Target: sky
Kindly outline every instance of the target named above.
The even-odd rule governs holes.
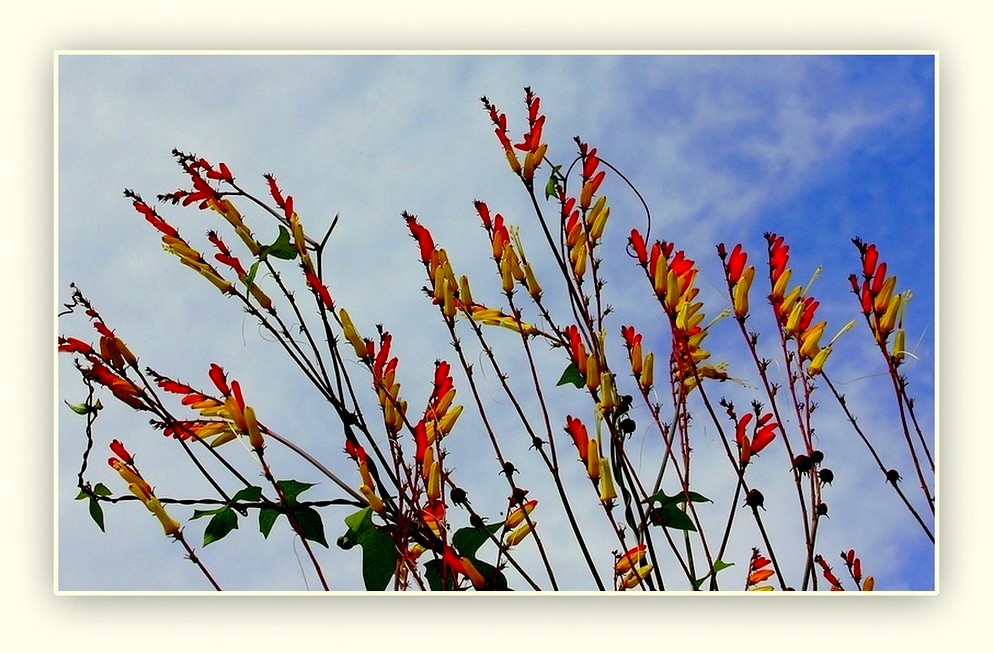
[[[652,210],[652,237],[670,240],[701,264],[701,291],[709,317],[725,307],[715,244],[741,242],[758,265],[766,231],[782,234],[790,245],[795,278],[803,281],[821,264],[825,271],[812,287],[831,335],[858,313],[846,277],[860,268],[852,237],[875,243],[902,287],[914,290],[906,321],[913,352],[905,367],[925,433],[935,434],[935,72],[933,56],[849,56],[187,55],[63,55],[57,67],[58,299],[67,302],[74,281],[146,366],[204,388],[210,363],[220,363],[241,383],[265,423],[298,440],[345,478],[356,478],[335,437],[334,418],[241,309],[161,250],[157,235],[121,195],[129,187],[148,199],[186,184],[169,153],[175,148],[227,163],[238,179],[264,194],[263,173],[274,173],[311,233],[320,233],[339,215],[327,260],[330,291],[366,334],[381,322],[394,336],[403,387],[412,407],[423,403],[435,358],[455,359],[435,310],[422,296],[423,272],[400,212],[415,213],[473,282],[474,295],[497,301],[499,287],[471,201],[478,198],[519,226],[527,253],[540,253],[543,243],[523,189],[510,172],[479,99],[483,94],[507,114],[513,137],[524,131],[523,86],[540,95],[550,159],[571,162],[577,134],[634,183]],[[62,404],[58,419],[58,588],[64,591],[207,590],[203,578],[139,505],[106,507],[107,534],[95,527],[74,490],[83,440],[83,421]],[[824,394],[817,436],[838,477],[826,491],[831,512],[818,549],[839,569],[839,552],[854,547],[881,589],[929,590],[935,587],[934,549],[880,480],[860,443]],[[305,591],[317,584],[284,525],[263,541],[249,517],[228,539],[200,548],[203,520],[190,522],[186,531],[224,587],[237,590]],[[110,439],[122,439],[138,457],[143,474],[166,496],[209,492],[179,458],[176,443],[147,428],[146,420],[105,398],[89,477],[121,492],[123,483],[103,463]],[[639,272],[622,253],[627,232],[646,225],[638,200],[614,177],[603,188],[611,203],[605,288],[618,312],[610,326],[633,323],[661,350],[662,319]],[[841,340],[828,370],[890,460],[901,461],[894,406],[864,323]],[[447,444],[455,478],[463,479],[479,512],[498,519],[506,491],[476,421],[464,414]],[[485,374],[488,406],[539,506],[535,521],[561,533],[565,519],[492,377]],[[358,552],[334,548],[348,511],[329,509],[322,514],[331,549],[320,551],[334,589],[361,590]],[[577,464],[565,471],[605,569],[614,547]],[[710,519],[720,523],[733,489],[726,460],[696,470],[702,493],[716,498]],[[161,213],[206,252],[205,230],[222,226],[207,213],[163,206]],[[565,539],[556,553],[562,590],[590,590],[576,546]],[[729,320],[709,337],[714,356],[753,378]],[[762,544],[744,519],[731,542],[736,566],[726,572],[729,588],[740,588],[750,547]],[[67,356],[58,368],[58,399],[78,404],[83,389]],[[574,391],[558,387],[551,400],[558,420],[589,408]],[[783,457],[765,456],[754,470],[767,475],[768,498],[787,476]],[[271,447],[278,478],[318,479],[302,465]],[[770,507],[768,518],[774,541],[795,542],[795,526]],[[647,429],[634,435],[646,470],[658,456],[657,440]],[[513,333],[491,334],[512,370],[521,369]],[[718,449],[702,418],[695,452],[703,462]],[[732,383],[711,390],[746,406],[754,391]],[[548,383],[555,384],[562,367],[560,352],[541,352]],[[70,317],[59,322],[60,333],[89,338],[92,333],[82,320]],[[460,402],[470,404],[468,386],[456,373]],[[309,492],[330,499],[336,490],[323,484]],[[261,239],[276,232],[254,215]],[[536,271],[551,281],[551,268],[542,263]],[[189,510],[176,507],[175,516],[187,521]],[[529,548],[520,557],[536,564]]]

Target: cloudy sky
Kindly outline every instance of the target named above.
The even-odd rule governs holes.
[[[523,190],[509,170],[478,97],[485,95],[508,114],[512,136],[525,130],[524,85],[541,96],[551,160],[571,162],[577,134],[632,180],[652,210],[652,236],[673,241],[699,263],[708,316],[725,307],[715,244],[742,242],[758,264],[766,231],[782,234],[790,245],[795,278],[804,282],[819,264],[825,270],[812,289],[831,334],[858,314],[846,277],[860,267],[852,236],[876,243],[902,288],[915,292],[906,319],[913,358],[905,365],[924,431],[933,435],[935,380],[935,70],[932,56],[638,56],[62,55],[58,60],[58,285],[64,302],[74,281],[147,366],[200,387],[208,387],[206,368],[217,361],[239,380],[265,423],[299,441],[345,478],[354,478],[329,411],[240,308],[161,250],[156,232],[133,211],[121,192],[130,187],[148,199],[186,184],[169,153],[175,148],[227,163],[241,183],[264,194],[263,173],[274,173],[311,233],[321,234],[337,213],[326,277],[336,300],[367,334],[380,322],[394,334],[404,391],[413,407],[423,402],[435,358],[455,359],[435,310],[420,293],[424,273],[399,214],[413,212],[449,252],[457,272],[469,274],[476,295],[497,302],[499,287],[471,201],[480,198],[520,227],[526,250],[536,259],[543,243]],[[107,533],[99,533],[73,491],[83,440],[83,421],[63,406],[58,413],[58,585],[61,590],[207,590],[203,578],[139,505],[107,507]],[[935,552],[883,481],[853,431],[840,421],[831,396],[822,394],[817,437],[838,478],[825,494],[832,515],[820,536],[822,554],[840,570],[839,552],[854,547],[881,589],[932,590]],[[250,517],[227,539],[201,550],[205,561],[226,589],[303,591],[317,584],[285,526],[263,541]],[[887,381],[863,324],[842,338],[829,368],[860,420],[913,489]],[[89,479],[122,491],[121,481],[103,462],[110,439],[124,439],[162,496],[209,496],[173,443],[106,398]],[[618,313],[610,327],[633,323],[662,349],[662,317],[623,248],[627,231],[646,226],[638,200],[614,177],[602,187],[613,207],[605,245],[607,292]],[[447,442],[455,477],[472,491],[477,511],[498,519],[506,490],[476,422],[466,415]],[[491,376],[487,400],[525,483],[540,501],[536,521],[549,526],[547,541],[566,526],[555,497]],[[701,413],[698,421],[699,491],[716,500],[711,519],[720,524],[733,491],[728,468]],[[360,589],[358,552],[333,547],[348,511],[329,509],[322,514],[332,549],[319,551],[333,588]],[[577,464],[566,473],[605,569],[614,547]],[[196,247],[208,251],[204,231],[222,226],[213,214],[167,207],[161,211]],[[729,321],[708,342],[716,360],[729,360],[733,376],[754,377]],[[742,519],[733,539],[728,587],[740,588],[750,547],[762,545],[752,524]],[[561,589],[589,590],[589,580],[572,539],[556,550]],[[767,517],[784,556],[797,569],[794,499]],[[590,412],[580,396],[561,387],[551,394],[557,418]],[[59,399],[82,401],[82,388],[67,356],[59,364]],[[788,479],[782,450],[756,465],[769,489]],[[319,480],[303,465],[274,451],[277,477]],[[645,471],[658,456],[657,436],[646,428],[634,436]],[[747,388],[725,384],[710,390],[743,406],[756,396]],[[492,341],[516,368],[515,335],[499,333]],[[553,384],[562,370],[560,352],[544,353],[546,382]],[[64,334],[92,337],[84,321],[70,317],[59,325]],[[275,236],[275,227],[252,215],[260,240]],[[336,489],[325,484],[309,492],[333,499]],[[468,386],[456,373],[461,402],[469,403]],[[186,527],[197,546],[204,523]],[[552,267],[542,263],[537,272],[551,281]],[[172,509],[185,522],[190,510]]]

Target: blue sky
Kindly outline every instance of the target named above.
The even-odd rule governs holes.
[[[708,316],[722,308],[715,244],[742,242],[757,262],[765,230],[786,236],[798,280],[822,264],[826,270],[813,288],[831,333],[857,314],[845,278],[859,267],[852,236],[876,243],[903,287],[915,291],[906,322],[917,358],[906,365],[926,430],[933,434],[935,357],[934,60],[928,56],[61,56],[58,71],[58,284],[64,301],[74,280],[147,366],[204,387],[209,363],[220,362],[242,383],[266,422],[306,443],[346,477],[355,472],[322,428],[330,415],[310,412],[315,397],[237,308],[160,250],[156,233],[135,214],[120,192],[131,187],[149,199],[185,184],[169,154],[173,146],[228,164],[238,177],[263,193],[262,173],[274,172],[311,232],[320,233],[336,212],[341,215],[329,257],[331,291],[365,333],[381,322],[394,334],[401,356],[401,379],[412,406],[422,403],[433,359],[452,356],[436,314],[419,293],[423,272],[399,212],[414,212],[451,254],[457,270],[470,274],[476,294],[496,299],[498,287],[470,201],[479,198],[520,226],[527,251],[539,253],[541,242],[521,187],[510,174],[478,97],[484,94],[508,114],[513,136],[524,130],[523,87],[529,85],[541,96],[551,159],[565,162],[573,156],[572,136],[579,135],[635,182],[653,211],[653,236],[670,239],[700,263]],[[108,534],[96,530],[73,491],[82,423],[63,407],[59,419],[59,588],[64,590],[205,589],[203,579],[139,506],[107,510]],[[881,586],[891,589],[932,589],[934,552],[885,489],[877,488],[861,444],[824,408],[824,450],[850,474],[830,487],[831,521],[823,536],[825,558],[855,547]],[[204,559],[230,589],[305,590],[315,579],[302,577],[290,536],[278,528],[266,542],[246,523],[228,539],[203,550]],[[189,470],[176,468],[176,445],[146,428],[142,418],[114,408],[97,422],[98,443],[120,437],[138,454],[143,471],[168,496],[188,490]],[[844,337],[832,361],[859,418],[881,430],[892,429],[892,399],[864,365],[880,370],[863,326]],[[642,311],[648,288],[623,256],[606,270],[618,311],[648,333],[659,333],[659,313]],[[634,199],[616,180],[604,184],[613,206],[606,247],[622,248],[626,232],[645,223]],[[476,477],[472,422],[465,418],[449,443],[456,476]],[[356,590],[357,555],[332,548],[327,559],[335,587]],[[216,225],[196,210],[162,211],[193,242]],[[587,589],[573,546],[562,553],[564,588]],[[80,387],[67,357],[59,365],[59,398],[79,402]],[[556,528],[562,521],[551,493],[544,492],[539,520]],[[726,466],[704,476],[716,496],[728,496]],[[728,322],[725,350],[714,354],[736,366],[739,347]],[[528,468],[526,445],[513,455],[541,494],[541,470]],[[502,500],[505,490],[496,474],[479,473],[478,483]],[[328,510],[324,517],[329,540],[340,534],[344,513]],[[744,527],[737,545],[739,571],[756,535]],[[96,463],[90,476],[120,491],[120,482]],[[575,397],[560,394],[555,408],[563,414],[577,411]],[[89,335],[78,319],[59,326],[66,334]],[[309,473],[286,457],[281,477]],[[481,499],[482,511],[496,518],[500,508]],[[591,533],[602,527],[602,516],[590,512]],[[513,339],[493,336],[513,357]],[[192,522],[188,530],[196,543],[203,523]],[[776,534],[789,540],[789,524],[775,525]],[[551,354],[548,375],[557,377],[558,358]],[[748,400],[743,388],[718,390]],[[493,387],[493,412],[505,412]],[[455,376],[464,401],[469,393]]]

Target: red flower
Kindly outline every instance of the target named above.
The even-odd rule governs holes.
[[[770,254],[769,258],[771,271],[771,278],[774,284],[785,271],[789,258],[788,254],[790,246],[784,245],[784,237],[773,234],[767,234],[767,239],[769,243],[769,250]]]
[[[866,279],[876,276],[876,266],[878,259],[878,252],[876,246],[871,243],[866,249],[863,255],[863,274]],[[883,276],[885,276],[885,269],[883,272]]]
[[[488,207],[485,202],[477,200],[474,202],[474,206],[484,226],[488,231],[491,227],[491,220]]]
[[[230,395],[231,392],[226,379],[226,375],[221,367],[215,363],[212,363],[209,370],[208,375],[222,395],[226,396]]]
[[[325,307],[330,310],[333,310],[333,300],[327,287],[316,274],[306,271],[305,274],[307,284],[317,295]]]
[[[147,221],[151,224],[159,231],[165,235],[174,238],[179,236],[179,232],[173,227],[159,217],[153,208],[149,206],[139,198],[135,197],[133,204],[134,208],[144,216]]]
[[[345,447],[345,453],[354,460],[359,463],[367,463],[367,455],[362,446],[351,440],[346,440]]]
[[[131,455],[120,441],[116,439],[111,442],[110,447],[113,452],[128,465],[133,465],[133,457]]]
[[[232,183],[234,179],[232,174],[226,164],[221,161],[218,165],[218,170],[209,169],[206,175],[208,179],[221,180]]]
[[[228,248],[216,232],[210,231],[208,234],[208,239],[219,251],[215,255],[215,259],[221,263],[226,265],[233,269],[239,276],[244,277],[248,275],[237,257],[233,256]]]
[[[405,220],[413,238],[418,242],[421,261],[426,264],[430,262],[431,256],[435,249],[435,245],[430,233],[427,229],[418,223],[416,217],[404,212],[403,216]]]
[[[648,256],[644,239],[637,229],[632,229],[629,240],[631,245],[640,264],[644,267],[648,262]]]
[[[626,347],[630,349],[642,341],[642,335],[636,332],[633,326],[622,326],[622,335],[625,341]]]
[[[736,284],[741,277],[747,261],[747,254],[743,252],[741,244],[737,244],[732,250],[728,264],[728,280],[731,285]]]
[[[92,347],[87,343],[76,338],[70,337],[69,338],[59,337],[58,342],[58,352],[79,353],[85,356],[90,356],[94,354]]]
[[[572,437],[579,454],[580,458],[584,463],[587,462],[589,453],[589,438],[587,430],[582,421],[571,416],[567,416],[566,425],[566,430]]]

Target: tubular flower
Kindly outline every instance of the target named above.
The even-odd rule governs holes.
[[[78,353],[87,357],[94,356],[95,353],[91,345],[83,341],[73,337],[66,337],[60,336],[58,339],[58,351],[68,353]]]
[[[620,584],[621,588],[625,590],[632,589],[640,584],[651,572],[655,568],[651,563],[634,568],[623,577]]]
[[[505,114],[498,112],[495,106],[490,103],[488,99],[484,96],[481,100],[490,117],[496,128],[495,133],[504,149],[507,160],[510,165],[512,170],[518,175],[522,175],[522,169],[521,164],[507,134],[507,119]]]
[[[346,310],[343,308],[339,310],[339,318],[344,336],[353,347],[357,357],[364,360],[370,358],[366,341],[359,335]]]
[[[537,334],[538,330],[531,324],[526,322],[520,321],[512,316],[507,315],[496,309],[486,307],[478,304],[474,304],[469,307],[469,313],[473,321],[492,326],[498,326],[527,335]]]
[[[233,255],[227,246],[215,231],[210,231],[208,234],[208,239],[215,247],[219,251],[213,256],[217,261],[229,267],[239,275],[239,278],[247,276],[247,273],[239,259]]]
[[[323,307],[333,311],[334,307],[334,303],[331,295],[327,287],[317,275],[306,271],[305,276],[307,284],[315,294]]]
[[[695,300],[700,290],[694,286],[698,270],[694,261],[688,258],[682,250],[674,252],[673,244],[656,241],[647,257],[646,272],[660,302],[670,321],[673,337],[672,367],[674,378],[678,380],[686,392],[693,389],[701,378],[727,380],[727,376],[720,367],[697,366],[711,355],[702,346],[711,325],[728,314],[726,310],[706,326],[701,326],[705,318],[702,303]],[[648,365],[646,356],[643,366],[641,384],[646,390],[651,386],[651,373],[645,375],[645,369]]]
[[[878,262],[878,252],[875,245],[867,245],[858,238],[852,240],[861,253],[863,280],[859,285],[857,276],[853,274],[849,277],[853,290],[860,300],[861,307],[876,340],[881,346],[885,346],[891,333],[896,330],[900,343],[895,342],[888,353],[895,363],[901,362],[904,356],[904,343],[905,335],[901,336],[902,330],[902,317],[911,295],[909,291],[896,293],[896,279],[895,275],[887,276],[887,262]]]
[[[381,332],[380,337],[379,353],[374,351],[372,367],[373,386],[377,393],[380,405],[383,411],[385,425],[391,434],[396,434],[402,428],[406,411],[406,403],[399,398],[400,384],[395,380],[398,363],[398,358],[389,356],[393,336],[387,332]]]
[[[119,440],[116,439],[111,442],[110,447],[113,452],[123,461],[125,465],[133,465],[134,461],[133,457]]]
[[[139,195],[129,189],[124,192],[125,196],[132,200],[132,205],[149,223],[165,236],[175,237],[179,237],[179,232],[158,215],[154,208],[153,208],[143,201]]]
[[[531,500],[522,504],[509,513],[505,521],[505,529],[513,529],[517,527],[526,520],[526,518],[535,508],[537,504],[537,500]]]
[[[613,501],[617,496],[612,477],[612,474],[609,463],[606,459],[601,458],[599,462],[600,468],[599,480],[600,496],[600,501],[606,503]]]
[[[821,566],[823,578],[831,585],[831,591],[843,591],[843,588],[838,578],[834,574],[827,562],[820,554],[814,556],[814,562]]]
[[[778,423],[772,421],[773,413],[766,413],[758,419],[750,437],[746,434],[747,428],[753,417],[754,413],[747,413],[739,419],[736,429],[736,439],[741,452],[740,458],[742,465],[747,464],[751,455],[757,454],[774,440],[776,431],[779,427]]]
[[[632,326],[622,326],[622,336],[625,342],[625,347],[627,348],[631,365],[632,374],[638,379],[642,373],[644,368],[644,360],[642,352],[642,335],[637,333]]]
[[[175,537],[179,534],[180,524],[169,516],[164,507],[154,493],[151,487],[141,476],[133,466],[117,458],[110,458],[108,464],[118,472],[128,485],[129,491],[140,499],[146,507],[159,521],[163,528],[166,535]]]
[[[650,390],[654,383],[654,355],[651,351],[645,357],[642,370],[640,376],[639,382],[642,389],[646,391]]]
[[[433,390],[424,413],[425,434],[429,444],[434,442],[438,436],[443,436],[448,434],[462,411],[462,406],[452,406],[456,393],[451,374],[451,365],[445,361],[436,361]]]
[[[754,266],[746,266],[747,256],[740,243],[735,245],[730,255],[727,257],[725,245],[722,243],[718,245],[718,254],[725,263],[725,270],[726,278],[731,295],[734,314],[741,321],[747,316],[749,308],[748,295],[755,273]]]
[[[632,230],[629,236],[629,244],[634,253],[638,262],[643,268],[648,266],[648,255],[644,238],[637,229],[632,229]]]
[[[582,421],[571,416],[567,416],[566,421],[566,432],[570,434],[576,447],[580,460],[585,463],[588,461],[591,441],[586,428]]]
[[[639,564],[645,555],[646,549],[646,544],[642,543],[630,549],[619,557],[615,565],[615,576],[623,575]]]
[[[261,449],[264,445],[262,434],[256,418],[255,412],[252,406],[246,406],[244,410],[244,417],[248,431],[250,445],[255,449]]]
[[[82,372],[85,378],[96,382],[108,388],[116,398],[135,409],[142,410],[146,408],[144,400],[144,391],[133,382],[112,372],[108,368],[98,361],[92,361],[92,366]]]
[[[528,520],[512,531],[508,534],[505,540],[505,545],[508,547],[516,546],[528,536],[536,525],[536,522]]]
[[[385,511],[385,505],[380,497],[369,487],[363,484],[359,489],[360,492],[366,500],[369,506],[374,512],[381,513]]]

